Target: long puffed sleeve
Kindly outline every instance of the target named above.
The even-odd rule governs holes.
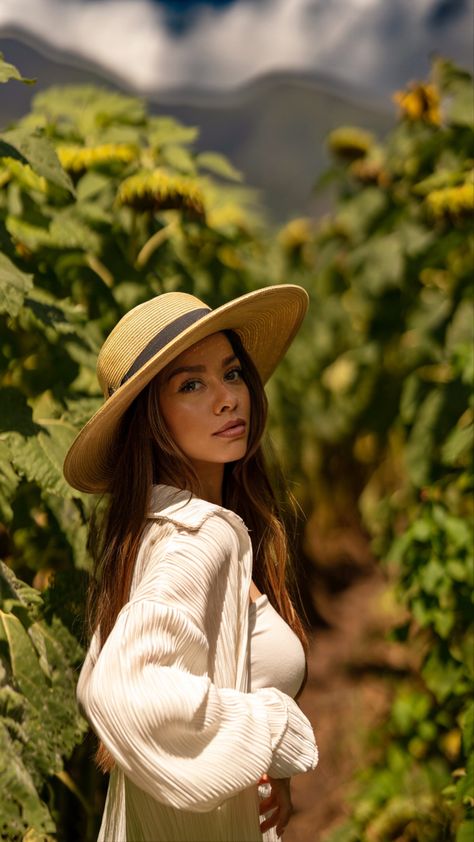
[[[209,624],[221,622],[213,602],[213,616],[209,616],[211,601],[218,594],[226,595],[232,527],[222,521],[216,534],[215,517],[195,534],[175,533],[156,560],[152,551],[144,574],[131,600],[122,610],[95,663],[86,669],[87,677],[79,682],[78,695],[82,707],[96,732],[127,776],[137,785],[163,803],[179,809],[208,812],[225,799],[256,783],[265,771],[283,778],[316,766],[317,754],[312,730],[308,721],[292,699],[275,689],[246,693],[227,687],[217,687],[210,679]]]

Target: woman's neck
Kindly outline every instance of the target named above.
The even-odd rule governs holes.
[[[224,471],[224,466],[216,465],[213,463],[199,463],[199,465],[194,465],[198,482],[198,486],[194,488],[194,484],[190,487],[188,482],[184,482],[181,478],[162,473],[159,480],[162,483],[187,490],[196,496],[209,502],[221,506],[222,504],[222,495]]]

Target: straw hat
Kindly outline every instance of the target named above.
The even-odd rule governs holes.
[[[192,295],[180,292],[165,293],[135,307],[120,320],[106,340],[99,354],[97,365],[98,378],[106,401],[79,433],[68,452],[64,464],[64,474],[67,481],[80,491],[99,493],[107,491],[114,461],[114,445],[121,417],[141,390],[173,359],[196,342],[216,332],[232,328],[240,337],[243,345],[255,364],[263,382],[267,380],[286,351],[301,323],[308,307],[308,294],[300,287],[292,284],[267,287],[244,295],[214,310]]]

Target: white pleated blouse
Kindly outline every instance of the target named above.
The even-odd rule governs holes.
[[[259,826],[257,783],[263,773],[285,778],[317,766],[317,750],[311,725],[291,697],[275,688],[262,688],[249,693],[249,591],[252,569],[252,550],[247,528],[237,514],[167,486],[153,487],[151,507],[136,565],[129,602],[123,607],[101,652],[94,637],[78,681],[78,701],[90,724],[115,759],[98,842],[262,842]],[[265,840],[276,839],[274,831],[265,834]]]

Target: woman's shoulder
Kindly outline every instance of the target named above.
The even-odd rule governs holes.
[[[208,525],[210,529],[227,531],[224,523],[239,532],[248,532],[243,520],[235,512],[195,496],[188,491],[179,489],[164,485],[155,485],[152,489],[147,516],[147,520],[162,525],[171,524],[179,532],[199,533],[204,525]]]
[[[240,519],[234,514],[197,498],[191,498],[187,492],[163,493],[154,486],[152,501],[135,567],[131,593],[133,599],[158,598],[171,602],[178,592],[183,595],[208,593],[230,575],[236,575],[241,566],[251,567],[251,547],[248,532]]]
[[[175,577],[181,567],[186,573],[186,579],[191,575],[202,576],[205,570],[211,578],[232,558],[237,562],[250,549],[250,540],[244,523],[235,513],[201,499],[192,496],[187,492],[165,486],[154,486],[135,571],[135,584],[144,577],[167,576]]]

